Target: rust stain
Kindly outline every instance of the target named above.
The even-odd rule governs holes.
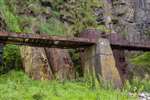
[[[81,33],[80,37],[72,37],[54,36],[50,36],[45,34],[41,35],[37,34],[18,33],[8,32],[0,32],[0,42],[6,44],[26,45],[29,46],[45,47],[58,48],[86,48],[95,44],[96,44],[96,40],[101,37],[101,38],[105,38],[109,40],[112,48],[116,49],[127,50],[137,50],[146,51],[150,51],[150,44],[149,46],[150,40],[145,41],[145,43],[139,41],[138,43],[136,42],[131,42],[124,38],[120,35],[116,33],[112,33],[108,35],[107,33],[100,32],[96,30],[92,29],[90,29]],[[80,38],[83,37],[85,38]]]
[[[21,34],[16,33],[4,32],[0,32],[0,42],[7,44],[25,45],[32,46],[42,47],[63,48],[82,48],[90,46],[96,43],[94,42],[96,41],[90,40],[92,39],[80,38],[72,37],[68,38],[70,37],[55,36],[43,35],[33,34],[19,33]]]

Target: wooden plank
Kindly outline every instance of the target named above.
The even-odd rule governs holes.
[[[51,48],[45,48],[46,55],[48,59],[48,61],[51,66],[51,68],[56,79],[58,79],[63,81],[64,80],[70,80],[75,79],[75,68],[71,58],[67,49]]]

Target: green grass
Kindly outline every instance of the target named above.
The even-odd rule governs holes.
[[[95,89],[91,88],[89,84],[85,82],[69,81],[64,82],[54,81],[40,81],[32,80],[25,75],[24,72],[20,71],[14,71],[14,70],[6,74],[0,76],[0,100],[135,100],[137,99],[133,98],[127,96],[127,92],[122,92],[118,90],[108,89],[101,88],[97,89]]]
[[[129,91],[133,93],[137,94],[141,92],[146,92],[150,93],[150,80],[142,79],[135,78],[134,80],[133,78],[132,82],[131,80],[129,84],[129,82],[125,82],[127,83],[125,87],[125,90],[128,91]]]
[[[137,55],[131,59],[130,58],[131,62],[132,63],[136,65],[143,65],[141,66],[145,65],[146,66],[150,65],[149,61],[150,63],[150,58],[149,60],[150,56],[150,52],[145,52],[145,53],[138,55]]]

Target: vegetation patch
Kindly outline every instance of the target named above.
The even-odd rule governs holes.
[[[110,89],[105,89],[101,87],[97,88],[91,88],[91,86],[88,82],[74,81],[65,81],[61,82],[57,81],[40,81],[32,80],[26,75],[21,71],[17,71],[13,70],[7,74],[1,75],[0,78],[0,99],[5,100],[136,100],[136,97],[130,97],[128,96],[128,92],[118,90]]]

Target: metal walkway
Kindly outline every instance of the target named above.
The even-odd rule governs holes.
[[[24,45],[30,46],[41,47],[47,47],[54,48],[52,47],[59,48],[83,48],[88,47],[96,43],[95,42],[95,41],[84,38],[67,37],[56,36],[42,35],[34,34],[18,33],[4,32],[0,32],[0,42],[6,44]]]
[[[96,44],[96,41],[92,39],[85,38],[71,37],[51,36],[47,35],[30,34],[22,33],[18,33],[4,32],[0,32],[0,42],[6,44],[10,44],[23,45],[39,47],[47,47],[54,48],[52,47],[59,48],[85,48],[90,46]],[[109,39],[110,43],[112,47],[112,48],[128,50],[135,50],[146,51],[150,51],[150,40],[148,40],[143,43],[139,41],[140,42],[130,42],[127,40],[123,38],[117,34],[112,34],[110,35],[105,37],[105,38]]]
[[[150,40],[148,40],[148,39],[143,42],[141,41],[133,41],[131,42],[126,39],[122,37],[117,34],[112,34],[106,38],[110,39],[109,40],[111,44],[112,48],[120,49],[127,50],[143,51],[150,51]]]

